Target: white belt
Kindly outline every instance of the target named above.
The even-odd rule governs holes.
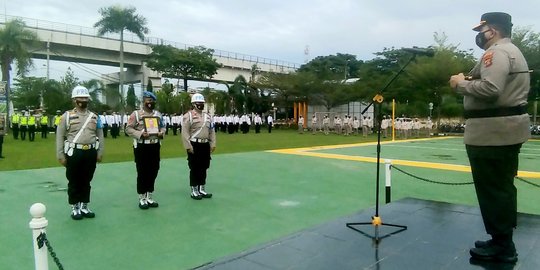
[[[137,143],[144,144],[154,144],[159,142],[159,139],[148,139],[142,140],[144,139],[141,139],[137,140]]]
[[[192,142],[201,143],[206,143],[210,140],[206,139],[193,138],[189,140]]]
[[[69,143],[68,146],[72,148],[85,150],[94,149],[96,148],[96,144],[95,143],[91,144],[85,144]]]

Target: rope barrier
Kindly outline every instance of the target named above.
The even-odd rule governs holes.
[[[420,177],[406,171],[400,168],[395,165],[391,165],[391,167],[396,169],[396,170],[401,172],[413,178],[415,178],[419,180],[431,183],[445,185],[465,185],[474,184],[474,182],[447,182],[431,180],[426,178]],[[516,176],[515,178],[518,180],[522,181],[530,185],[540,188],[540,185]]]
[[[417,179],[423,181],[436,184],[447,185],[466,185],[473,184],[473,182],[448,182],[438,181],[432,180],[414,175],[405,171],[394,165],[392,165],[392,168],[394,168],[399,171],[409,176]]]
[[[516,179],[520,180],[526,183],[536,187],[540,188],[540,185],[533,183],[522,178],[516,176]]]

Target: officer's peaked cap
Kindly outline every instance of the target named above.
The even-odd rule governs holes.
[[[513,25],[511,21],[511,17],[509,14],[502,12],[488,12],[490,13],[486,13],[481,16],[480,23],[473,28],[474,31],[480,31],[481,27],[484,25],[490,25],[488,24],[496,25],[502,27],[510,32]]]

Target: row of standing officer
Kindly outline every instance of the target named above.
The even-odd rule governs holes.
[[[89,91],[85,87],[77,86],[72,91],[72,98],[75,108],[62,114],[57,128],[56,145],[56,156],[60,164],[66,167],[66,175],[68,182],[68,202],[71,206],[71,219],[95,218],[95,213],[89,208],[91,185],[96,167],[96,163],[101,162],[104,151],[104,144],[103,125],[99,116],[87,109],[90,98]],[[138,195],[138,204],[140,209],[146,209],[158,207],[158,203],[153,197],[155,183],[160,167],[160,149],[165,130],[161,113],[155,110],[156,98],[154,93],[146,91],[143,94],[143,105],[141,109],[135,111],[129,116],[126,128],[126,133],[133,138],[134,159],[137,172],[137,181],[136,188]],[[210,165],[211,155],[216,146],[216,140],[214,128],[209,115],[203,111],[205,102],[204,97],[200,94],[193,94],[192,99],[193,109],[186,113],[183,118],[182,129],[182,143],[187,152],[188,165],[190,169],[190,196],[194,199],[211,198],[212,194],[205,190],[207,172]]]
[[[39,131],[41,132],[41,138],[46,138],[50,128],[49,124],[49,117],[44,110],[42,111],[38,110],[34,111],[32,110],[19,112],[17,109],[14,109],[14,113],[11,117],[10,122],[10,127],[12,131],[14,140],[18,140],[20,135],[21,140],[25,140],[28,133],[29,141],[34,141],[36,132]],[[57,111],[57,115],[54,116],[53,121],[55,130],[60,118],[60,111]]]

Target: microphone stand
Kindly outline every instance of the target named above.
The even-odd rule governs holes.
[[[370,104],[361,112],[362,116],[375,102],[375,110],[377,114],[376,120],[377,138],[377,151],[376,174],[376,191],[375,214],[370,222],[358,222],[346,223],[347,227],[360,233],[372,239],[376,244],[382,239],[406,230],[408,226],[394,224],[384,223],[379,215],[379,197],[380,175],[380,163],[381,141],[381,128],[382,112],[381,105],[383,101],[382,93],[391,85],[410,63],[416,58],[417,54],[413,54],[413,55],[391,80],[390,80],[380,92],[374,96]],[[354,226],[371,225],[375,227],[375,231],[374,235],[367,234]],[[379,227],[386,226],[399,228],[398,230],[382,236],[379,235]]]

